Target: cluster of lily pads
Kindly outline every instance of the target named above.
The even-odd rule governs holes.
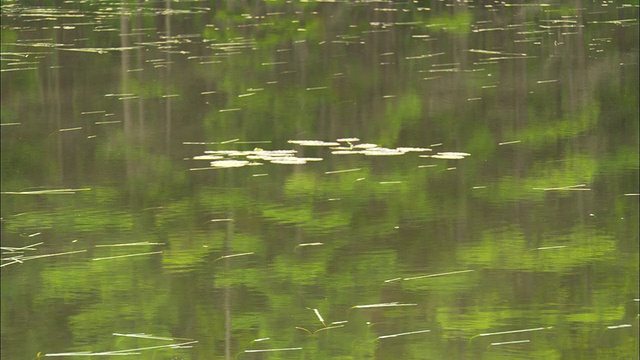
[[[316,161],[322,161],[324,158],[310,157],[296,157],[297,150],[265,150],[258,147],[253,150],[208,150],[202,155],[193,156],[193,160],[208,160],[213,168],[227,168],[262,165],[266,162],[277,164],[298,165]],[[309,140],[289,140],[288,143],[299,146],[318,147],[328,147],[333,155],[347,155],[358,154],[368,156],[387,156],[402,155],[411,152],[423,153],[432,152],[432,148],[410,147],[387,148],[371,143],[359,143],[359,138],[342,138],[335,141]],[[420,155],[420,157],[429,157],[439,159],[462,159],[471,154],[460,152],[439,152],[432,155]]]

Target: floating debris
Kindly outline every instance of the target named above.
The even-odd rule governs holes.
[[[26,250],[34,251],[38,249],[33,248],[40,245],[45,243],[44,242],[41,242],[37,243],[29,245],[22,247],[0,247],[0,250],[4,251],[15,252],[20,252]]]
[[[32,191],[10,192],[12,191],[6,192],[0,192],[0,194],[5,195],[39,195],[62,194],[74,194],[79,191],[88,191],[92,188],[81,188],[75,189],[71,189],[62,189],[40,190]]]
[[[337,170],[333,171],[328,171],[324,173],[326,174],[335,174],[344,173],[360,171],[363,169],[359,168],[352,168],[354,169]]]
[[[408,332],[394,334],[386,335],[379,336],[377,339],[395,338],[396,337],[410,335],[426,333],[430,332],[432,330],[420,330],[416,331]]]
[[[576,185],[573,185],[561,187],[543,188],[533,188],[534,190],[555,191],[589,191],[592,189],[585,187],[588,185],[584,184],[580,184]]]
[[[403,152],[425,152],[432,151],[432,149],[430,148],[411,147],[399,147],[395,149]]]
[[[469,153],[461,152],[438,152],[437,154],[433,155],[420,155],[420,157],[429,157],[439,159],[445,159],[452,160],[463,159],[468,156],[470,156],[470,154]]]
[[[123,255],[113,256],[109,257],[95,258],[91,259],[94,261],[104,260],[115,259],[125,258],[139,256],[147,255],[160,254],[164,252],[162,251],[154,251],[156,252],[151,252],[139,253]]]
[[[325,326],[326,326],[325,322],[318,310],[314,308],[313,310],[315,314],[321,323]]]
[[[86,250],[76,250],[78,251],[73,251],[60,253],[48,254],[32,256],[25,257],[23,256],[10,258],[6,259],[4,258],[1,260],[12,260],[12,262],[0,265],[0,267],[2,267],[13,264],[18,263],[22,263],[25,261],[36,259],[49,257],[66,255],[80,253],[88,251]]]
[[[497,144],[500,146],[505,145],[509,145],[514,144],[521,143],[521,140],[514,140],[516,141],[501,142]]]
[[[541,247],[534,249],[537,250],[542,250],[559,249],[565,248],[568,246],[550,246],[546,247]]]
[[[93,123],[97,125],[114,124],[120,123],[123,121],[116,120],[112,120],[114,121],[98,121]]]
[[[174,341],[178,340],[183,341],[191,341],[194,339],[179,338],[157,337],[158,336],[148,335],[143,333],[137,334],[128,334],[114,333],[111,335],[116,336],[128,337],[139,338],[155,340]]]
[[[376,144],[366,143],[361,143],[363,144],[358,144],[353,146],[354,149],[370,149],[377,148],[380,146]]]
[[[356,305],[350,308],[355,309],[359,309],[374,308],[395,307],[417,306],[417,304],[411,303],[405,303],[391,302],[389,303],[380,303],[374,304]]]
[[[397,149],[393,149],[378,147],[374,148],[371,148],[363,151],[362,154],[366,155],[367,156],[391,156],[402,155],[406,153]]]
[[[320,158],[308,158],[286,157],[280,157],[282,158],[278,158],[270,159],[269,161],[274,164],[298,165],[305,164],[310,161],[321,161],[324,159]]]
[[[148,347],[120,350],[101,352],[85,352],[87,351],[79,352],[57,353],[52,353],[44,354],[41,356],[48,357],[56,357],[83,356],[117,356],[136,355],[140,355],[138,351],[155,349],[166,348],[172,348],[176,349],[185,347],[192,344],[198,343],[198,341],[190,341],[181,343],[171,344],[155,346]]]
[[[337,150],[330,152],[334,155],[347,155],[362,154],[362,151],[343,150]]]
[[[198,155],[193,157],[193,160],[210,160],[208,161],[215,160],[220,160],[225,158],[223,156],[215,155]]]
[[[339,146],[340,144],[336,142],[328,142],[320,140],[289,140],[288,143],[295,144],[302,146]]]
[[[270,340],[270,338],[268,337],[264,338],[261,338],[255,339],[251,341],[252,344],[256,342],[260,342]]]
[[[473,272],[476,270],[460,270],[462,271],[457,271],[442,273],[427,275],[425,275],[413,277],[404,278],[405,281],[412,280],[427,278],[438,277],[442,276],[459,274],[464,273]]]
[[[357,142],[361,140],[358,138],[352,137],[354,138],[340,138],[335,141],[342,142],[346,142],[348,143],[353,142]]]
[[[616,329],[632,327],[632,325],[630,324],[620,324],[622,325],[608,326],[607,325],[607,329]]]
[[[211,166],[221,168],[229,168],[242,167],[247,165],[251,162],[243,160],[216,160],[218,161],[213,161],[211,162]]]
[[[253,252],[248,252],[244,253],[233,254],[222,256],[214,260],[213,262],[216,262],[220,260],[225,259],[237,257],[244,256],[252,255],[255,253]]]
[[[325,244],[321,242],[313,242],[311,243],[303,243],[296,245],[297,246],[293,249],[297,249],[301,247],[317,246],[321,246]]]
[[[269,352],[286,351],[290,351],[301,350],[304,348],[300,347],[295,347],[293,348],[283,348],[265,349],[247,350],[243,351],[246,353],[250,353]]]
[[[80,130],[83,128],[81,127],[75,127],[71,128],[67,128],[59,129],[59,133],[60,132],[75,131]]]
[[[530,343],[530,340],[515,340],[517,341],[499,342],[495,342],[490,344],[490,346],[510,345],[515,344]]]
[[[144,246],[153,245],[151,246],[160,245],[166,245],[163,243],[153,243],[146,241],[144,242],[125,243],[115,244],[107,244],[95,245],[95,247],[113,247],[132,246]]]
[[[552,327],[539,327],[535,328],[521,329],[516,330],[488,333],[484,333],[476,335],[471,338],[472,339],[476,337],[481,337],[499,335],[511,334],[516,333],[520,333],[538,331],[550,329],[554,328]]]

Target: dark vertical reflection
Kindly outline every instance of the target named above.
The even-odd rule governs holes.
[[[225,333],[224,338],[225,360],[231,360],[232,320],[232,292],[231,285],[227,285],[224,289],[224,301],[223,305],[224,313],[224,324]],[[234,220],[229,220],[227,223],[226,235],[224,244],[225,254],[229,253],[233,241],[234,231]],[[227,271],[230,267],[231,258],[226,258],[224,261],[224,266]],[[232,210],[227,219],[233,219],[234,214]]]
[[[136,65],[137,81],[142,84],[144,76],[143,74],[144,56],[144,49],[141,44],[143,41],[143,25],[144,27],[143,18],[144,0],[137,0],[135,11],[135,19],[136,47]],[[145,143],[148,139],[147,138],[145,125],[144,104],[144,97],[140,96],[137,100],[138,104],[138,127],[139,125],[138,134],[139,138]]]
[[[172,58],[171,54],[173,46],[171,46],[172,42],[171,11],[171,0],[165,0],[165,11],[167,12],[164,18],[165,24],[165,29],[164,38],[166,42],[166,47],[165,56],[166,64],[165,94],[169,95],[168,92],[171,88],[172,80]],[[165,146],[166,154],[171,154],[172,134],[172,96],[167,96],[165,100],[165,114],[166,118],[165,131],[166,131]]]
[[[121,91],[121,96],[123,107],[123,122],[125,138],[130,143],[136,140],[134,122],[132,111],[132,106],[130,78],[131,62],[131,50],[127,48],[131,47],[131,35],[130,18],[129,14],[123,13],[120,17],[120,31],[121,47],[123,48],[121,51],[121,83],[120,87]]]

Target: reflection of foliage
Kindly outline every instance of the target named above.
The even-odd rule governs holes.
[[[498,103],[500,108],[466,100],[490,78],[457,73],[427,82],[411,74],[440,64],[432,58],[379,66],[382,52],[395,58],[447,51],[447,61],[456,61],[462,71],[473,67],[463,54],[471,47],[491,48],[493,39],[469,31],[479,12],[468,10],[398,15],[424,23],[380,32],[390,38],[362,34],[375,14],[366,3],[355,7],[273,1],[264,3],[273,25],[261,28],[241,10],[215,3],[214,27],[205,27],[203,56],[222,61],[192,69],[177,53],[173,59],[185,70],[163,82],[131,76],[131,90],[147,99],[170,93],[182,95],[175,103],[178,121],[162,131],[153,111],[147,117],[148,132],[179,131],[170,141],[198,136],[209,142],[223,139],[272,140],[276,149],[293,136],[330,140],[352,134],[390,146],[424,146],[442,141],[442,150],[471,151],[469,159],[445,161],[406,155],[389,159],[364,157],[340,158],[324,153],[325,161],[313,165],[187,172],[177,163],[184,149],[163,152],[167,144],[135,144],[119,129],[96,129],[96,151],[73,155],[98,165],[99,185],[91,185],[92,171],[80,165],[73,169],[91,191],[62,198],[48,196],[3,198],[3,236],[45,230],[55,235],[47,246],[68,248],[68,239],[82,238],[73,246],[138,241],[165,242],[158,256],[95,262],[62,261],[37,269],[29,263],[16,267],[21,273],[3,273],[3,340],[19,321],[33,327],[56,311],[70,336],[60,345],[73,344],[80,349],[135,347],[137,343],[113,340],[109,332],[145,332],[160,336],[191,336],[201,340],[192,357],[212,359],[222,353],[224,330],[230,331],[233,350],[245,349],[256,337],[272,337],[267,347],[305,346],[305,355],[321,358],[417,358],[426,354],[463,359],[468,348],[477,359],[507,357],[498,347],[480,351],[468,338],[479,333],[514,329],[520,323],[557,324],[558,337],[575,341],[570,350],[577,354],[589,353],[593,334],[576,330],[602,331],[605,326],[635,316],[621,305],[637,294],[637,227],[637,198],[617,196],[637,188],[637,92],[631,80],[607,76],[593,59],[583,68],[558,67],[566,76],[602,78],[597,91],[571,107],[566,98],[576,94],[559,80],[561,100],[556,93],[537,92],[519,107],[501,99],[502,93],[483,92],[483,98]],[[65,159],[49,154],[52,141],[3,141],[3,191],[56,182]],[[548,78],[550,73],[531,60],[519,76],[509,61],[485,66],[507,89],[510,82],[527,85],[522,78]],[[19,81],[3,76],[16,94],[12,99],[30,99],[51,84],[39,84],[34,72]],[[553,336],[539,335],[528,357],[560,358]],[[419,341],[375,342],[376,336],[427,328],[434,330]],[[417,307],[368,311],[349,311],[350,306],[410,299]],[[295,327],[317,330],[321,325],[310,309],[318,309],[328,321],[350,320],[346,327],[309,334]],[[388,279],[457,269],[475,269],[467,274],[385,283]],[[73,104],[84,112],[85,102],[104,109],[113,105],[93,93],[74,95]],[[31,114],[8,101],[3,97],[2,120],[12,122]],[[597,350],[605,357],[615,357],[637,346],[630,335],[614,347]],[[244,42],[251,54],[217,54],[221,42]],[[22,134],[43,137],[58,130],[54,124],[42,130],[26,123]],[[541,189],[587,183],[594,191],[549,192]],[[42,345],[43,333],[20,330],[25,343]],[[410,35],[439,35],[439,44],[415,42]],[[89,248],[96,256],[126,254],[124,250]],[[102,69],[120,65],[106,55],[95,60]],[[209,91],[207,113],[198,104],[203,90]],[[321,170],[335,170],[358,167],[360,171],[324,175]],[[597,213],[595,225],[581,223],[590,211]],[[496,144],[505,139],[522,141],[509,149]],[[327,22],[310,14],[319,8],[327,12]],[[552,51],[542,46],[529,49],[545,57]],[[584,27],[585,38],[599,36],[599,30]],[[325,58],[307,55],[328,47]],[[321,242],[319,246],[295,247],[304,242]],[[622,132],[622,143],[606,143]],[[225,329],[226,310],[230,315],[230,329]],[[229,259],[223,256],[241,253],[254,253]],[[215,218],[233,218],[228,222],[210,222]],[[257,170],[270,176],[251,178]],[[514,44],[502,41],[506,53]],[[501,217],[509,227],[492,222]],[[47,332],[59,330],[48,321]],[[620,83],[627,95],[618,98]],[[238,107],[237,113],[218,111]],[[501,342],[520,338],[506,335]],[[535,15],[525,9],[527,20]],[[620,59],[604,59],[617,65]]]
[[[428,20],[429,26],[433,26],[437,29],[440,29],[457,34],[467,34],[471,32],[471,26],[473,19],[473,14],[468,11],[456,11],[453,15],[449,14],[445,14],[433,16]]]
[[[557,235],[552,237],[552,242],[543,241],[538,248],[533,248],[528,245],[522,232],[515,229],[493,229],[483,234],[481,245],[459,251],[460,260],[470,264],[496,269],[539,271],[565,271],[597,260],[602,261],[613,258],[616,245],[614,239],[608,236],[595,234],[587,229],[578,229],[573,233],[565,236]]]

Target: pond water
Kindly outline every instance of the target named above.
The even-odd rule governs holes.
[[[629,359],[638,357],[638,194],[639,180],[638,1],[623,1],[344,1],[2,1],[1,96],[2,358],[117,356],[145,359]]]

